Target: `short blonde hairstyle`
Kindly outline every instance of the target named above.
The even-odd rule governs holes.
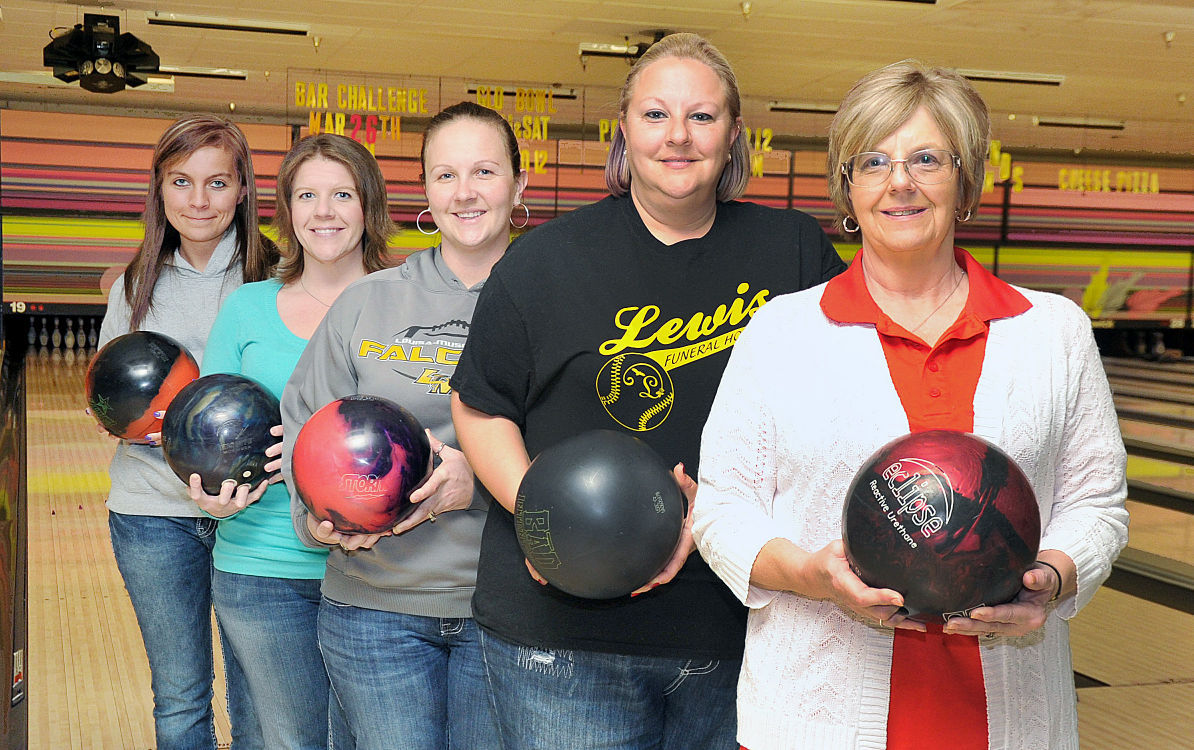
[[[990,140],[990,120],[987,106],[977,91],[962,75],[950,69],[931,68],[916,60],[904,60],[873,71],[856,82],[844,99],[830,126],[828,139],[827,174],[829,195],[838,212],[837,224],[845,231],[844,218],[853,216],[849,193],[850,187],[841,168],[842,162],[855,154],[867,151],[900,128],[922,106],[928,111],[948,141],[950,149],[960,158],[957,212],[963,213],[975,211],[980,201]]]
[[[733,123],[737,123],[741,116],[741,98],[736,77],[727,59],[708,41],[696,34],[678,33],[667,36],[652,45],[632,67],[621,90],[619,102],[619,118],[624,121],[634,86],[641,74],[650,64],[667,58],[690,59],[701,63],[712,69],[722,82],[728,109]],[[750,177],[748,146],[744,128],[740,128],[738,134],[730,148],[730,160],[723,169],[717,185],[716,199],[723,202],[736,199],[743,194]],[[614,129],[609,149],[605,171],[606,184],[611,194],[621,197],[627,194],[630,188],[631,178],[624,135],[619,127]]]

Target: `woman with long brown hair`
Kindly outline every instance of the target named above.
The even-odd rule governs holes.
[[[233,123],[211,115],[190,115],[170,125],[155,147],[144,218],[145,236],[135,256],[112,288],[99,339],[100,347],[119,335],[138,330],[156,331],[178,340],[198,362],[222,299],[243,283],[268,277],[277,258],[276,248],[259,232],[253,165],[245,136]],[[217,522],[200,511],[165,462],[155,433],[138,440],[120,440],[110,466],[111,488],[107,502],[111,538],[116,560],[137,616],[151,670],[156,740],[158,749],[216,747],[212,710],[211,553]],[[229,710],[236,749],[262,746],[259,728],[245,697],[241,669],[225,648]]]

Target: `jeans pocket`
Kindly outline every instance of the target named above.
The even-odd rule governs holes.
[[[675,679],[664,689],[663,694],[668,695],[678,689],[688,677],[695,675],[703,675],[708,674],[717,669],[720,661],[714,660],[703,662],[695,662],[689,659],[680,669]]]
[[[205,517],[196,517],[196,536],[202,540],[214,534],[218,527],[218,520],[213,518]]]
[[[326,604],[332,607],[342,609],[348,609],[353,607],[354,605],[344,603],[331,599],[326,596],[321,596],[321,605]]]
[[[553,677],[568,679],[573,676],[574,668],[574,653],[570,650],[543,650],[519,645],[517,655],[517,667],[533,672]]]

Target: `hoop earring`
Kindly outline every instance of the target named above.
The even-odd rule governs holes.
[[[428,214],[431,210],[428,208],[421,211],[416,218],[416,227],[423,235],[432,236],[440,232],[438,226],[432,231],[428,231],[423,228],[421,224],[421,219],[424,214]]]
[[[519,206],[523,207],[525,214],[525,218],[522,224],[515,224],[512,217],[509,220],[512,227],[516,229],[524,229],[529,223],[530,217],[529,208],[521,201],[512,208],[516,208]]]
[[[860,227],[855,219],[851,216],[847,215],[842,219],[842,227],[844,231],[851,234],[859,231]],[[853,222],[854,224],[852,229],[847,222]]]
[[[965,215],[957,217],[957,220],[961,223],[967,222],[972,216],[972,211],[968,209],[965,213]]]

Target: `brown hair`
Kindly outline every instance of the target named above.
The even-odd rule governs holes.
[[[300,277],[304,268],[302,246],[294,232],[290,208],[294,180],[300,165],[313,158],[323,158],[343,165],[352,176],[364,215],[363,255],[362,262],[367,273],[389,267],[388,241],[397,230],[388,212],[386,184],[375,157],[361,144],[348,137],[327,133],[308,136],[295,143],[283,160],[277,175],[276,208],[273,224],[281,243],[283,257],[278,266],[278,276],[283,283],[292,283]]]
[[[668,58],[689,59],[702,63],[712,69],[722,82],[728,109],[734,123],[741,117],[741,98],[736,77],[728,61],[717,48],[699,35],[690,33],[677,33],[665,37],[651,46],[632,67],[621,90],[619,102],[619,118],[625,120],[634,86],[643,70],[654,62]],[[717,184],[716,197],[718,201],[734,200],[743,194],[750,177],[748,145],[744,129],[740,129],[730,148],[730,161],[723,169]],[[615,196],[625,196],[630,189],[631,175],[625,149],[625,138],[620,127],[616,127],[610,142],[605,174],[607,188]]]
[[[857,81],[847,94],[829,127],[827,169],[829,195],[838,211],[838,227],[852,212],[848,184],[840,165],[849,157],[872,148],[906,123],[919,108],[924,107],[930,114],[948,141],[951,149],[960,159],[957,212],[975,211],[980,201],[990,138],[989,109],[974,87],[956,71],[940,68],[931,68],[916,60],[904,60],[873,71]]]
[[[167,171],[202,148],[211,147],[223,149],[233,158],[237,179],[246,194],[236,207],[233,223],[237,233],[237,261],[241,264],[243,282],[259,281],[268,277],[278,260],[278,248],[259,231],[255,176],[249,147],[243,132],[230,121],[213,115],[197,114],[178,119],[164,132],[155,147],[151,164],[151,177],[142,218],[144,235],[139,248],[125,270],[124,295],[131,310],[130,331],[138,329],[153,304],[153,292],[162,269],[180,244],[180,234],[167,220],[162,197],[162,184]]]
[[[450,123],[462,119],[471,119],[492,125],[503,137],[511,163],[512,173],[516,178],[521,170],[521,161],[518,141],[507,119],[493,109],[468,101],[462,101],[441,110],[430,120],[424,132],[420,156],[421,174],[420,179],[425,182],[426,160],[427,145],[435,132]]]

